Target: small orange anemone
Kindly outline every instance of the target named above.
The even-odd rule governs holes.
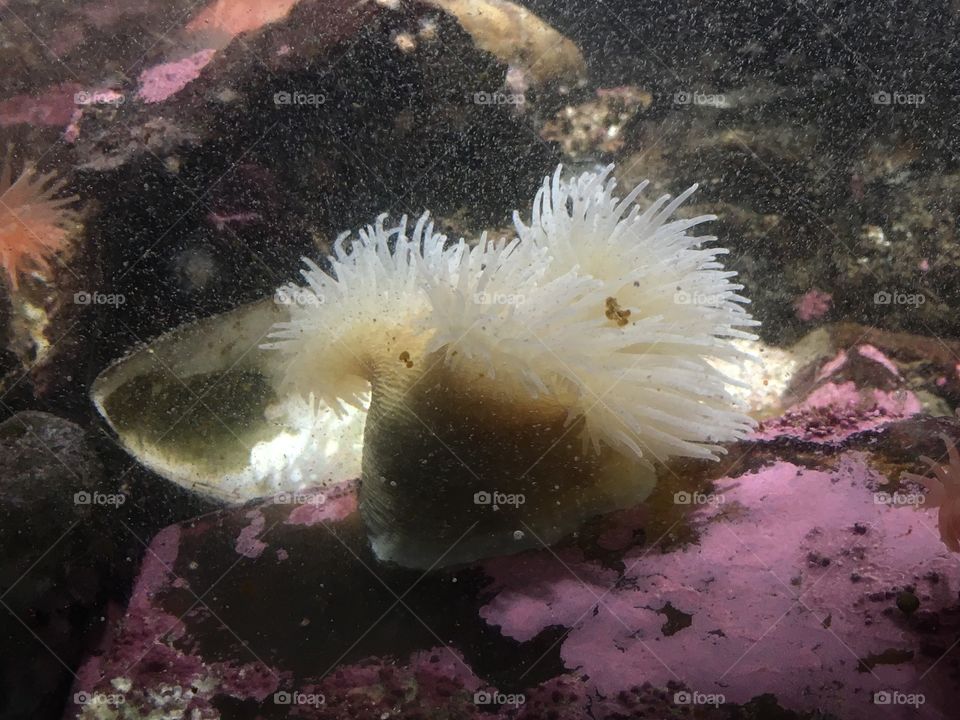
[[[50,259],[57,253],[65,250],[77,219],[77,212],[69,207],[78,200],[78,196],[56,197],[66,183],[52,171],[40,175],[32,164],[27,164],[22,173],[12,182],[12,169],[8,155],[0,172],[0,265],[6,273],[11,289],[18,290],[19,276],[31,270],[38,271],[47,277],[50,273]]]
[[[940,435],[946,447],[948,456],[948,463],[943,465],[928,457],[921,456],[921,460],[930,467],[934,477],[930,477],[911,473],[903,473],[903,478],[921,483],[928,491],[923,507],[938,508],[938,525],[942,541],[952,552],[960,552],[960,454],[957,447],[947,435]]]

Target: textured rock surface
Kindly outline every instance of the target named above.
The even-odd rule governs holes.
[[[125,618],[116,623],[101,654],[86,663],[74,690],[85,704],[73,706],[67,717],[107,717],[111,699],[135,714],[164,708],[173,717],[223,717],[228,707],[269,716],[283,710],[307,718],[428,717],[608,718],[653,716],[774,717],[900,718],[947,719],[960,684],[960,565],[938,538],[935,511],[921,509],[922,489],[898,482],[902,470],[919,471],[918,454],[940,455],[934,430],[960,438],[960,421],[915,415],[920,406],[903,368],[871,343],[854,343],[844,352],[825,352],[793,377],[793,405],[769,420],[717,465],[687,461],[663,469],[660,486],[644,506],[598,519],[558,546],[426,575],[376,563],[369,552],[350,485],[322,495],[282,496],[169,527],[153,540]]]
[[[103,627],[97,617],[107,598],[108,563],[116,556],[108,537],[104,537],[103,508],[93,503],[93,495],[105,493],[103,470],[82,429],[70,422],[41,412],[22,412],[0,423],[0,647],[0,717],[53,717],[62,706],[62,698],[71,682],[70,667],[77,664],[90,638]]]

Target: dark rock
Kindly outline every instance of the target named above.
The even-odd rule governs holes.
[[[115,512],[120,495],[107,493],[102,467],[79,426],[45,413],[22,412],[0,424],[0,630],[0,717],[33,719],[58,717],[75,668],[82,654],[103,630],[102,610],[108,595],[109,563],[119,561],[105,526],[104,513]]]

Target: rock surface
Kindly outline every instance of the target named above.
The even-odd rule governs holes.
[[[721,463],[677,462],[662,470],[660,485],[644,506],[597,519],[558,546],[426,575],[377,563],[370,553],[349,483],[322,494],[285,495],[171,526],[154,538],[125,618],[116,623],[101,654],[87,661],[74,688],[80,699],[66,717],[112,717],[109,703],[121,703],[130,716],[163,710],[171,717],[227,717],[283,714],[306,718],[395,717],[607,718],[659,716],[897,718],[948,719],[960,681],[960,565],[938,538],[935,511],[922,509],[922,490],[898,481],[902,471],[921,471],[918,454],[942,455],[932,428],[960,439],[960,421],[916,415],[921,406],[901,367],[873,344],[851,342],[843,353],[823,353],[793,377],[793,403],[733,449]]]
[[[80,426],[42,412],[21,412],[0,423],[0,646],[0,717],[53,717],[62,708],[62,698],[72,681],[71,671],[104,624],[99,617],[108,595],[109,562],[117,558],[108,533],[104,533],[103,512],[116,508],[105,503],[117,497],[106,493],[102,466]]]

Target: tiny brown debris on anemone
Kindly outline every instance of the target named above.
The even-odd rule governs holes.
[[[615,297],[607,297],[605,303],[605,316],[609,319],[614,321],[617,325],[622,327],[628,323],[631,311],[627,309],[621,309]]]
[[[946,446],[949,464],[943,465],[926,456],[921,456],[921,460],[929,466],[935,477],[903,472],[902,478],[920,483],[928,490],[924,507],[939,507],[938,522],[940,536],[945,545],[953,552],[960,552],[960,454],[955,443],[946,435],[942,434],[940,436]]]
[[[31,163],[27,163],[16,180],[12,181],[13,171],[9,151],[0,170],[0,265],[6,273],[10,288],[18,291],[20,276],[30,271],[37,271],[47,277],[50,273],[50,260],[54,255],[67,249],[71,234],[77,222],[78,214],[70,206],[78,200],[79,196],[56,197],[66,183],[53,171],[39,174]]]

